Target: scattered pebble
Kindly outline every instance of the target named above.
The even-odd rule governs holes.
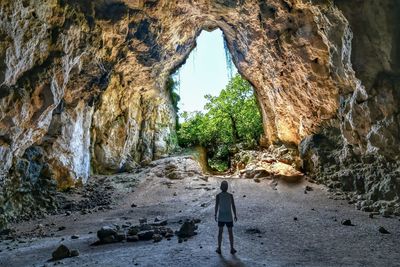
[[[381,225],[378,230],[380,233],[385,234],[390,234],[390,232],[383,227]]]
[[[342,220],[341,224],[347,226],[354,226],[354,223],[353,225],[350,219],[344,219],[346,220]]]

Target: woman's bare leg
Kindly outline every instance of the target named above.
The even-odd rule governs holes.
[[[222,237],[223,231],[223,227],[219,227],[218,240],[218,246],[217,250],[221,251],[219,250],[221,250]]]
[[[232,227],[228,227],[229,238],[230,242],[231,252],[232,254],[236,253],[236,250],[234,248],[234,242],[233,231]]]

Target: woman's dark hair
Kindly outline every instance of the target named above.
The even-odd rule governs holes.
[[[220,189],[224,192],[226,192],[228,189],[228,182],[226,181],[222,181],[220,187]]]

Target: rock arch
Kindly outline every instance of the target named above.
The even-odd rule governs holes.
[[[399,69],[396,36],[399,24],[380,21],[382,35],[368,36],[377,42],[367,43],[363,37],[367,33],[360,25],[376,30],[372,9],[379,9],[392,21],[396,21],[397,4],[393,1],[364,1],[362,5],[369,15],[363,18],[352,12],[355,4],[346,1],[262,0],[191,0],[185,1],[151,0],[98,1],[48,0],[42,2],[15,0],[0,3],[0,143],[2,203],[10,203],[10,210],[18,211],[30,201],[32,206],[39,197],[23,193],[24,197],[12,198],[20,187],[35,188],[38,177],[55,178],[60,186],[68,186],[79,180],[85,182],[91,172],[110,173],[129,168],[166,154],[174,147],[174,112],[164,85],[169,74],[183,63],[195,45],[195,40],[201,30],[219,28],[224,32],[233,60],[241,74],[254,85],[263,116],[266,137],[269,142],[280,142],[298,145],[304,140],[301,151],[309,170],[323,175],[325,164],[334,164],[334,175],[343,168],[342,163],[351,159],[356,162],[366,155],[390,160],[394,165],[385,170],[378,180],[397,168],[399,147],[398,86]],[[315,133],[330,137],[325,130],[335,128],[334,144],[322,151],[318,144],[310,144]],[[392,199],[399,195],[398,182],[390,180],[390,189],[381,188],[379,181],[377,192],[389,192]],[[393,99],[389,109],[381,109],[380,94]],[[370,56],[369,67],[363,68],[361,56]],[[352,57],[353,33],[355,38],[356,58]],[[354,175],[346,178],[354,191]],[[393,45],[381,50],[379,46],[387,41]],[[376,110],[380,110],[378,118],[372,115]],[[331,159],[333,151],[340,159]],[[386,60],[378,59],[382,54]],[[379,194],[375,199],[384,198]]]

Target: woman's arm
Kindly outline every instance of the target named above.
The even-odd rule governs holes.
[[[215,221],[217,221],[217,214],[219,206],[219,195],[218,193],[216,197],[215,210]]]
[[[231,193],[231,198],[232,202],[231,200],[232,205],[232,209],[234,214],[234,220],[237,221],[236,207],[235,204],[234,199],[232,194]]]

